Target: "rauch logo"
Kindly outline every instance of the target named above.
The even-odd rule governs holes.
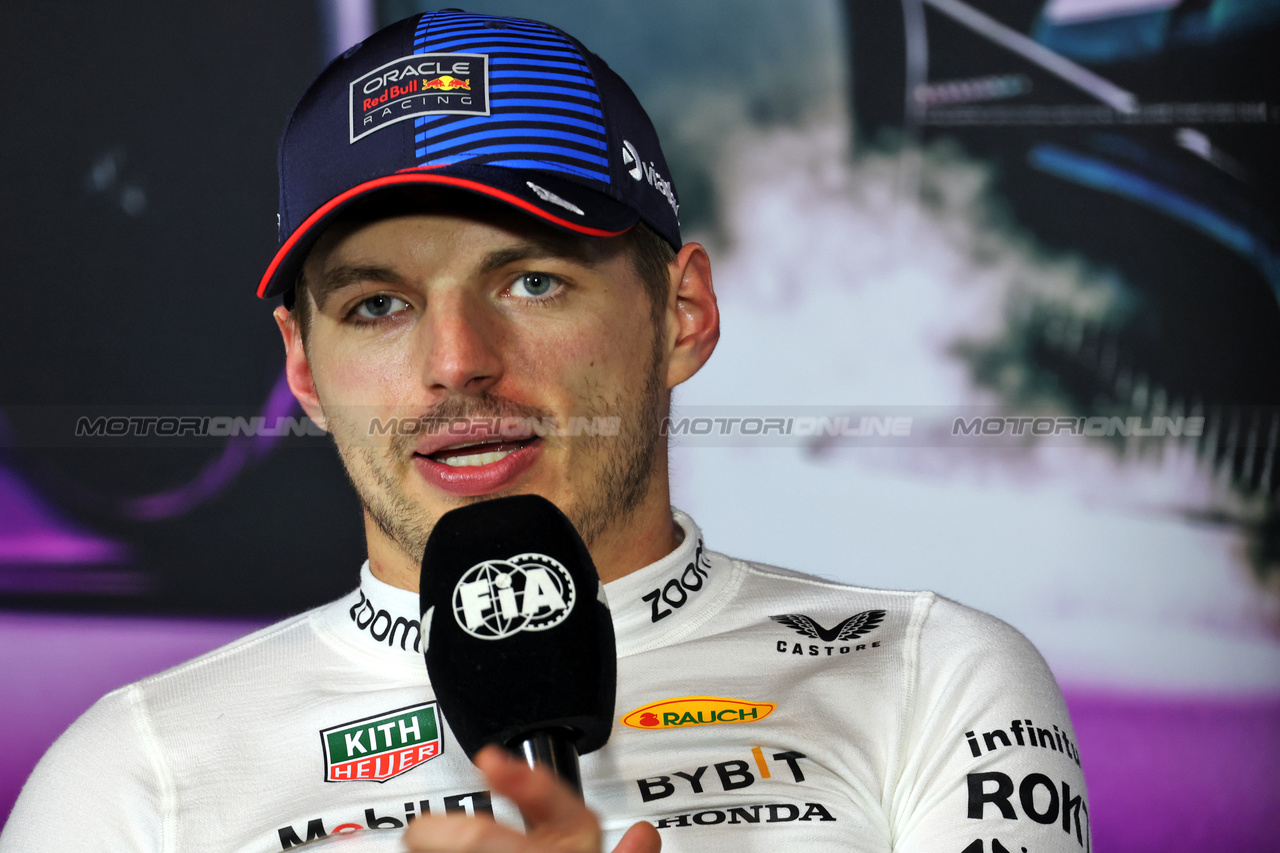
[[[699,725],[755,722],[768,716],[777,706],[773,703],[760,703],[721,697],[683,697],[663,700],[635,709],[621,718],[621,722],[628,727],[643,729],[663,729]]]
[[[379,715],[346,723],[321,731],[325,760],[325,782],[372,781],[382,782],[400,775],[441,754],[442,742],[439,731],[435,701],[395,710]]]

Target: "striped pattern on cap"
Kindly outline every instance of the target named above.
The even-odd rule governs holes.
[[[556,30],[539,22],[486,17],[454,12],[424,14],[416,26],[414,41],[414,53],[489,53],[489,116],[444,115],[423,116],[415,119],[414,152],[418,166],[440,166],[464,162],[565,173],[605,188],[610,182],[607,140],[599,95],[586,62],[576,47]]]

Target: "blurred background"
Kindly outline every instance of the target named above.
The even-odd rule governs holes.
[[[712,549],[868,586],[931,589],[1008,620],[1038,644],[1065,689],[1089,784],[1098,851],[1273,850],[1280,769],[1280,233],[1280,3],[1273,0],[646,0],[467,3],[467,10],[540,18],[569,29],[630,82],[656,122],[680,196],[684,234],[709,246],[723,312],[724,338],[706,369],[676,393],[672,500],[696,517]],[[6,814],[27,773],[59,732],[103,693],[348,591],[364,554],[358,507],[327,440],[306,433],[282,379],[279,335],[253,290],[275,247],[275,142],[294,101],[325,61],[378,27],[430,6],[404,0],[225,0],[215,3],[7,1],[0,9],[8,132],[0,140],[5,307],[0,320],[0,598],[0,814]],[[817,427],[759,436],[751,422],[787,417]],[[735,430],[696,428],[719,419],[741,418]],[[180,423],[213,423],[202,437]]]

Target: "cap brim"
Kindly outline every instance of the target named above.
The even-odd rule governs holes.
[[[455,165],[407,169],[364,182],[331,199],[306,218],[281,245],[260,281],[256,294],[263,298],[280,295],[293,287],[302,262],[329,224],[354,203],[384,191],[409,186],[431,186],[452,188],[494,199],[559,228],[588,236],[601,237],[617,236],[631,229],[639,220],[639,214],[630,207],[601,193],[549,172],[464,163]]]

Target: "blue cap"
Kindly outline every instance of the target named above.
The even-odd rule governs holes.
[[[289,119],[280,143],[279,248],[258,287],[259,297],[277,296],[293,288],[302,261],[328,224],[350,204],[386,189],[416,185],[451,187],[496,199],[560,228],[592,236],[617,236],[642,221],[679,250],[678,200],[652,123],[625,82],[569,34],[541,22],[445,10],[414,16],[380,30],[330,63],[304,94]]]

